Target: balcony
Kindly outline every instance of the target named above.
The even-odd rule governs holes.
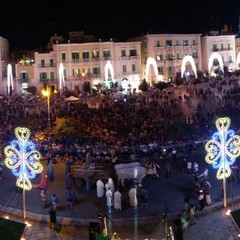
[[[131,55],[133,56],[129,56],[129,58],[130,60],[135,59],[137,59],[137,55]]]
[[[82,58],[82,61],[85,62],[89,62],[90,59],[88,58]]]
[[[55,68],[56,66],[56,64],[52,64],[51,62],[51,64],[49,63],[47,64],[38,64],[38,67],[41,68]]]
[[[29,83],[30,80],[28,79],[17,79],[18,82],[22,84],[23,83]]]
[[[154,47],[155,52],[156,51],[159,51],[164,49],[164,46],[163,46],[158,45]]]
[[[72,62],[75,63],[79,63],[80,61],[80,59],[72,59]]]
[[[106,61],[111,60],[111,57],[109,56],[103,56],[103,60]]]
[[[95,61],[100,61],[100,57],[94,57],[90,59],[92,60],[90,61],[97,62]]]

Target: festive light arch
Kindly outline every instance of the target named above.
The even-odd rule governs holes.
[[[240,53],[238,53],[236,61],[236,68],[240,69],[238,68],[240,68],[239,64],[240,66]]]
[[[187,55],[183,58],[181,68],[181,77],[183,77],[186,67],[186,64],[189,62],[190,63],[195,76],[196,78],[197,76],[197,72],[195,63],[193,57],[189,55]]]
[[[10,142],[10,145],[4,148],[4,153],[6,157],[4,161],[5,165],[9,168],[16,177],[18,177],[17,180],[16,185],[26,190],[30,190],[32,187],[30,180],[35,178],[37,174],[41,173],[43,170],[43,166],[39,161],[41,158],[41,154],[36,149],[35,144],[31,141],[29,141],[30,133],[30,129],[22,127],[17,127],[15,130],[15,135],[17,139]]]
[[[113,67],[110,61],[109,59],[105,65],[105,69],[104,67],[105,73],[105,81],[106,87],[110,87],[108,85],[107,79],[108,81],[108,72],[110,69],[110,74],[113,81],[114,77],[114,72]]]
[[[65,84],[64,69],[63,63],[60,63],[59,70],[59,89],[61,90],[64,84]]]
[[[148,82],[149,71],[150,65],[152,65],[154,69],[154,73],[155,73],[157,80],[158,78],[158,71],[157,64],[155,59],[151,57],[150,56],[147,60],[146,67],[146,79]],[[151,83],[152,85],[152,82]]]
[[[10,94],[10,91],[13,90],[14,90],[13,87],[13,79],[12,72],[12,68],[11,64],[8,64],[7,67],[7,86],[8,94]]]
[[[208,69],[210,76],[211,74],[211,70],[213,65],[214,59],[217,59],[219,63],[219,65],[222,71],[224,72],[224,66],[222,58],[219,53],[213,52],[215,53],[212,53],[209,59],[208,64]]]

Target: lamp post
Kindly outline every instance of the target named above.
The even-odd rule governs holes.
[[[30,134],[30,129],[23,127],[16,127],[15,130],[15,135],[17,139],[10,142],[10,145],[4,148],[4,153],[6,157],[4,161],[5,165],[9,168],[16,177],[18,177],[16,183],[17,186],[23,189],[22,195],[23,197],[23,220],[27,219],[26,218],[25,193],[25,190],[31,190],[32,185],[30,180],[35,178],[37,174],[41,173],[43,169],[42,165],[39,161],[41,157],[41,153],[36,150],[36,146],[32,141],[28,141]]]
[[[207,163],[212,164],[213,168],[218,169],[217,174],[217,178],[223,180],[223,187],[224,207],[228,206],[227,205],[226,188],[226,180],[231,174],[231,170],[230,166],[234,163],[235,159],[240,156],[240,136],[235,135],[235,131],[229,129],[231,121],[229,117],[223,117],[225,118],[220,118],[216,120],[216,125],[218,132],[216,132],[212,135],[212,139],[207,142],[205,146],[207,153],[205,159]]]
[[[49,128],[51,126],[50,111],[50,98],[51,94],[50,92],[50,88],[47,84],[47,88],[45,91],[43,88],[42,93],[42,95],[47,98],[47,106],[48,120],[48,124]]]

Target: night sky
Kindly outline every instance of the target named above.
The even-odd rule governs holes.
[[[30,1],[26,0],[16,2],[0,0],[0,17],[1,23],[0,36],[9,39],[11,49],[29,49],[47,45],[50,36],[56,33],[65,37],[69,31],[83,31],[87,34],[94,35],[98,38],[107,39],[112,38],[115,40],[124,41],[130,37],[138,36],[148,33],[202,33],[211,29],[219,30],[223,28],[223,24],[228,24],[230,30],[234,32],[238,32],[238,24],[240,12],[240,0],[224,0],[220,1],[210,0],[209,1],[203,0],[199,1],[191,0],[124,0],[120,1],[112,0],[78,0],[58,1],[52,0]]]

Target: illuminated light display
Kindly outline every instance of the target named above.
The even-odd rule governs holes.
[[[10,94],[11,90],[15,90],[13,88],[13,79],[12,72],[12,68],[11,64],[8,64],[7,67],[7,88],[8,94]]]
[[[224,66],[222,58],[219,53],[213,52],[215,53],[212,53],[209,59],[208,64],[208,70],[210,75],[214,75],[215,74],[213,69],[213,72],[212,70],[213,64],[215,59],[217,59],[219,64],[220,69],[221,67],[222,72],[224,72]]]
[[[108,82],[109,70],[110,72],[110,73],[112,81],[114,81],[114,70],[112,65],[110,61],[109,59],[105,65],[104,69],[105,73],[105,83],[106,87],[108,87],[109,89],[110,85]]]
[[[230,166],[234,163],[235,159],[240,156],[240,136],[235,135],[235,131],[229,129],[231,122],[230,118],[224,117],[225,118],[220,118],[216,120],[216,125],[218,132],[216,132],[212,135],[212,139],[206,143],[205,147],[207,154],[205,158],[206,162],[212,165],[214,169],[218,169],[217,174],[217,179],[223,179],[224,201],[224,207],[226,207],[226,178],[231,175],[231,170]]]
[[[59,90],[61,90],[65,82],[64,73],[64,68],[63,63],[60,63],[59,70]]]
[[[239,67],[240,63],[240,53],[237,54],[236,64],[236,68],[239,69],[240,65]]]
[[[181,77],[183,78],[184,73],[186,68],[186,64],[189,63],[190,63],[195,76],[197,79],[197,72],[195,63],[193,57],[189,55],[188,55],[184,57],[182,62],[181,69]]]
[[[151,57],[150,56],[147,60],[146,67],[146,81],[148,81],[149,73],[149,69],[151,64],[153,66],[154,72],[156,76],[157,80],[159,80],[158,77],[158,71],[157,64],[155,59]],[[153,83],[151,79],[151,81],[151,86]]]
[[[9,168],[16,177],[18,177],[17,180],[16,185],[26,190],[30,190],[32,187],[30,180],[35,178],[37,174],[41,173],[43,170],[43,166],[39,161],[41,157],[41,153],[36,150],[35,144],[31,141],[29,141],[30,133],[30,129],[22,127],[17,127],[15,130],[15,135],[17,139],[10,142],[10,145],[4,148],[4,153],[6,157],[4,161],[5,165]]]

